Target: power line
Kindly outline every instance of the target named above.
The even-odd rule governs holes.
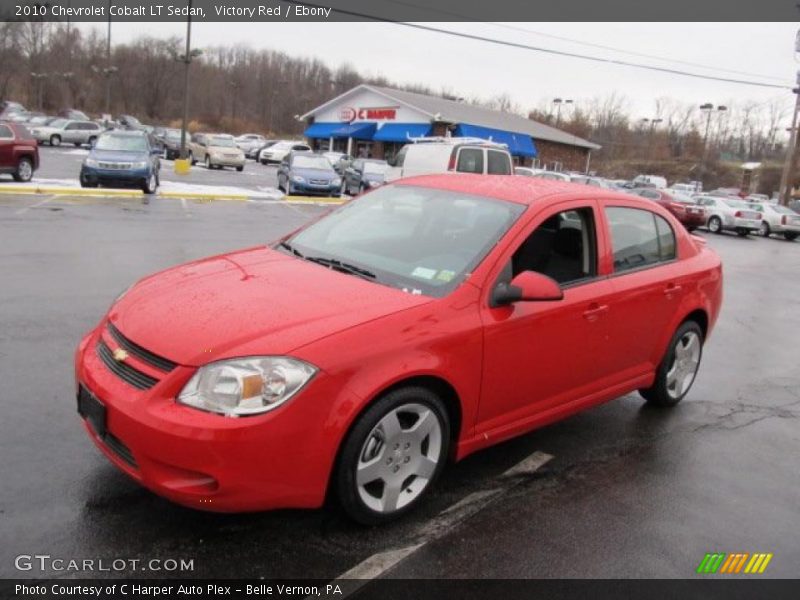
[[[669,68],[630,62],[616,59],[598,57],[571,52],[535,46],[460,32],[414,23],[397,21],[353,11],[318,5],[306,2],[301,3],[306,6],[318,8],[328,8],[337,13],[369,20],[397,25],[441,34],[466,39],[526,50],[602,63],[611,64],[706,80],[777,89],[793,89],[792,86],[766,83],[749,80],[728,78],[701,74]],[[297,0],[284,0],[292,4],[302,4]]]
[[[657,60],[669,63],[691,66],[723,72],[754,77],[776,81],[784,81],[784,78],[743,71],[722,68],[705,64],[668,58],[651,54],[643,53],[565,37],[498,22],[488,22],[487,24],[496,27],[517,31],[584,46],[607,50],[624,54]],[[462,19],[467,18],[464,14],[433,7],[428,7],[400,0],[383,0],[389,3],[415,8]]]

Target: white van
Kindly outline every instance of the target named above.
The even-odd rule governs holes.
[[[639,174],[633,180],[633,184],[637,187],[642,187],[653,186],[659,189],[663,189],[667,188],[667,180],[663,177],[655,175],[649,175]]]
[[[513,171],[513,161],[506,145],[493,142],[478,138],[452,137],[418,138],[403,147],[389,163],[391,167],[386,177],[387,181],[410,176],[453,172],[483,174],[511,175]]]

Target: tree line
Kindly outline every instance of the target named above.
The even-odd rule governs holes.
[[[1,22],[0,27],[0,99],[18,100],[29,108],[49,113],[71,106],[97,116],[106,110],[106,77],[110,78],[110,114],[131,114],[150,124],[175,124],[183,107],[183,64],[179,59],[184,41],[179,38],[157,39],[144,35],[128,43],[112,45],[110,58],[106,57],[106,34],[94,28],[87,32],[64,23],[26,22]],[[760,102],[734,99],[725,103],[726,110],[701,111],[698,106],[669,97],[655,98],[649,120],[634,117],[625,95],[614,93],[601,97],[578,99],[557,109],[551,98],[541,99],[536,106],[524,110],[505,93],[487,99],[467,96],[463,101],[527,116],[603,145],[594,157],[595,165],[623,160],[714,160],[745,161],[780,160],[785,150],[789,98]],[[190,113],[194,128],[213,128],[234,133],[258,131],[273,135],[299,135],[304,127],[295,117],[362,82],[453,98],[462,98],[446,87],[435,90],[423,85],[397,85],[385,77],[366,77],[348,64],[333,69],[318,59],[297,58],[280,51],[237,45],[206,48],[191,67]]]

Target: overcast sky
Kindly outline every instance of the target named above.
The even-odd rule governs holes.
[[[194,23],[193,28],[193,47],[236,44],[275,49],[293,56],[318,57],[333,68],[346,62],[365,74],[380,74],[400,83],[419,83],[465,96],[489,97],[506,91],[521,108],[530,108],[555,97],[572,98],[577,103],[615,91],[629,98],[631,113],[637,118],[653,116],[655,97],[668,96],[700,104],[706,102],[721,104],[747,99],[766,102],[776,97],[785,99],[787,112],[794,100],[790,91],[702,80],[632,68],[591,62],[442,35],[387,23]],[[531,45],[734,78],[793,85],[800,64],[796,64],[793,49],[797,23],[431,23],[432,26]],[[184,35],[185,25],[173,23],[113,23],[112,42],[130,41],[146,30],[148,35],[163,37]],[[669,59],[711,65],[712,69],[683,65],[571,43],[543,35],[563,37]],[[104,25],[82,25],[86,28],[97,27],[104,33]],[[748,75],[722,71],[722,69],[752,73]]]

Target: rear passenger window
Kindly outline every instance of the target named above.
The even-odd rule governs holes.
[[[483,174],[483,150],[475,148],[462,148],[459,152],[456,170],[459,172]]]
[[[12,131],[8,126],[4,125],[0,125],[0,139],[10,139],[14,137]]]
[[[655,264],[675,258],[676,253],[674,232],[668,223],[661,217],[647,210],[618,207],[608,207],[606,211],[612,239],[614,266],[615,272],[622,272]]]
[[[511,165],[507,154],[492,150],[487,151],[487,172],[490,174],[500,174],[504,175],[511,174]]]

